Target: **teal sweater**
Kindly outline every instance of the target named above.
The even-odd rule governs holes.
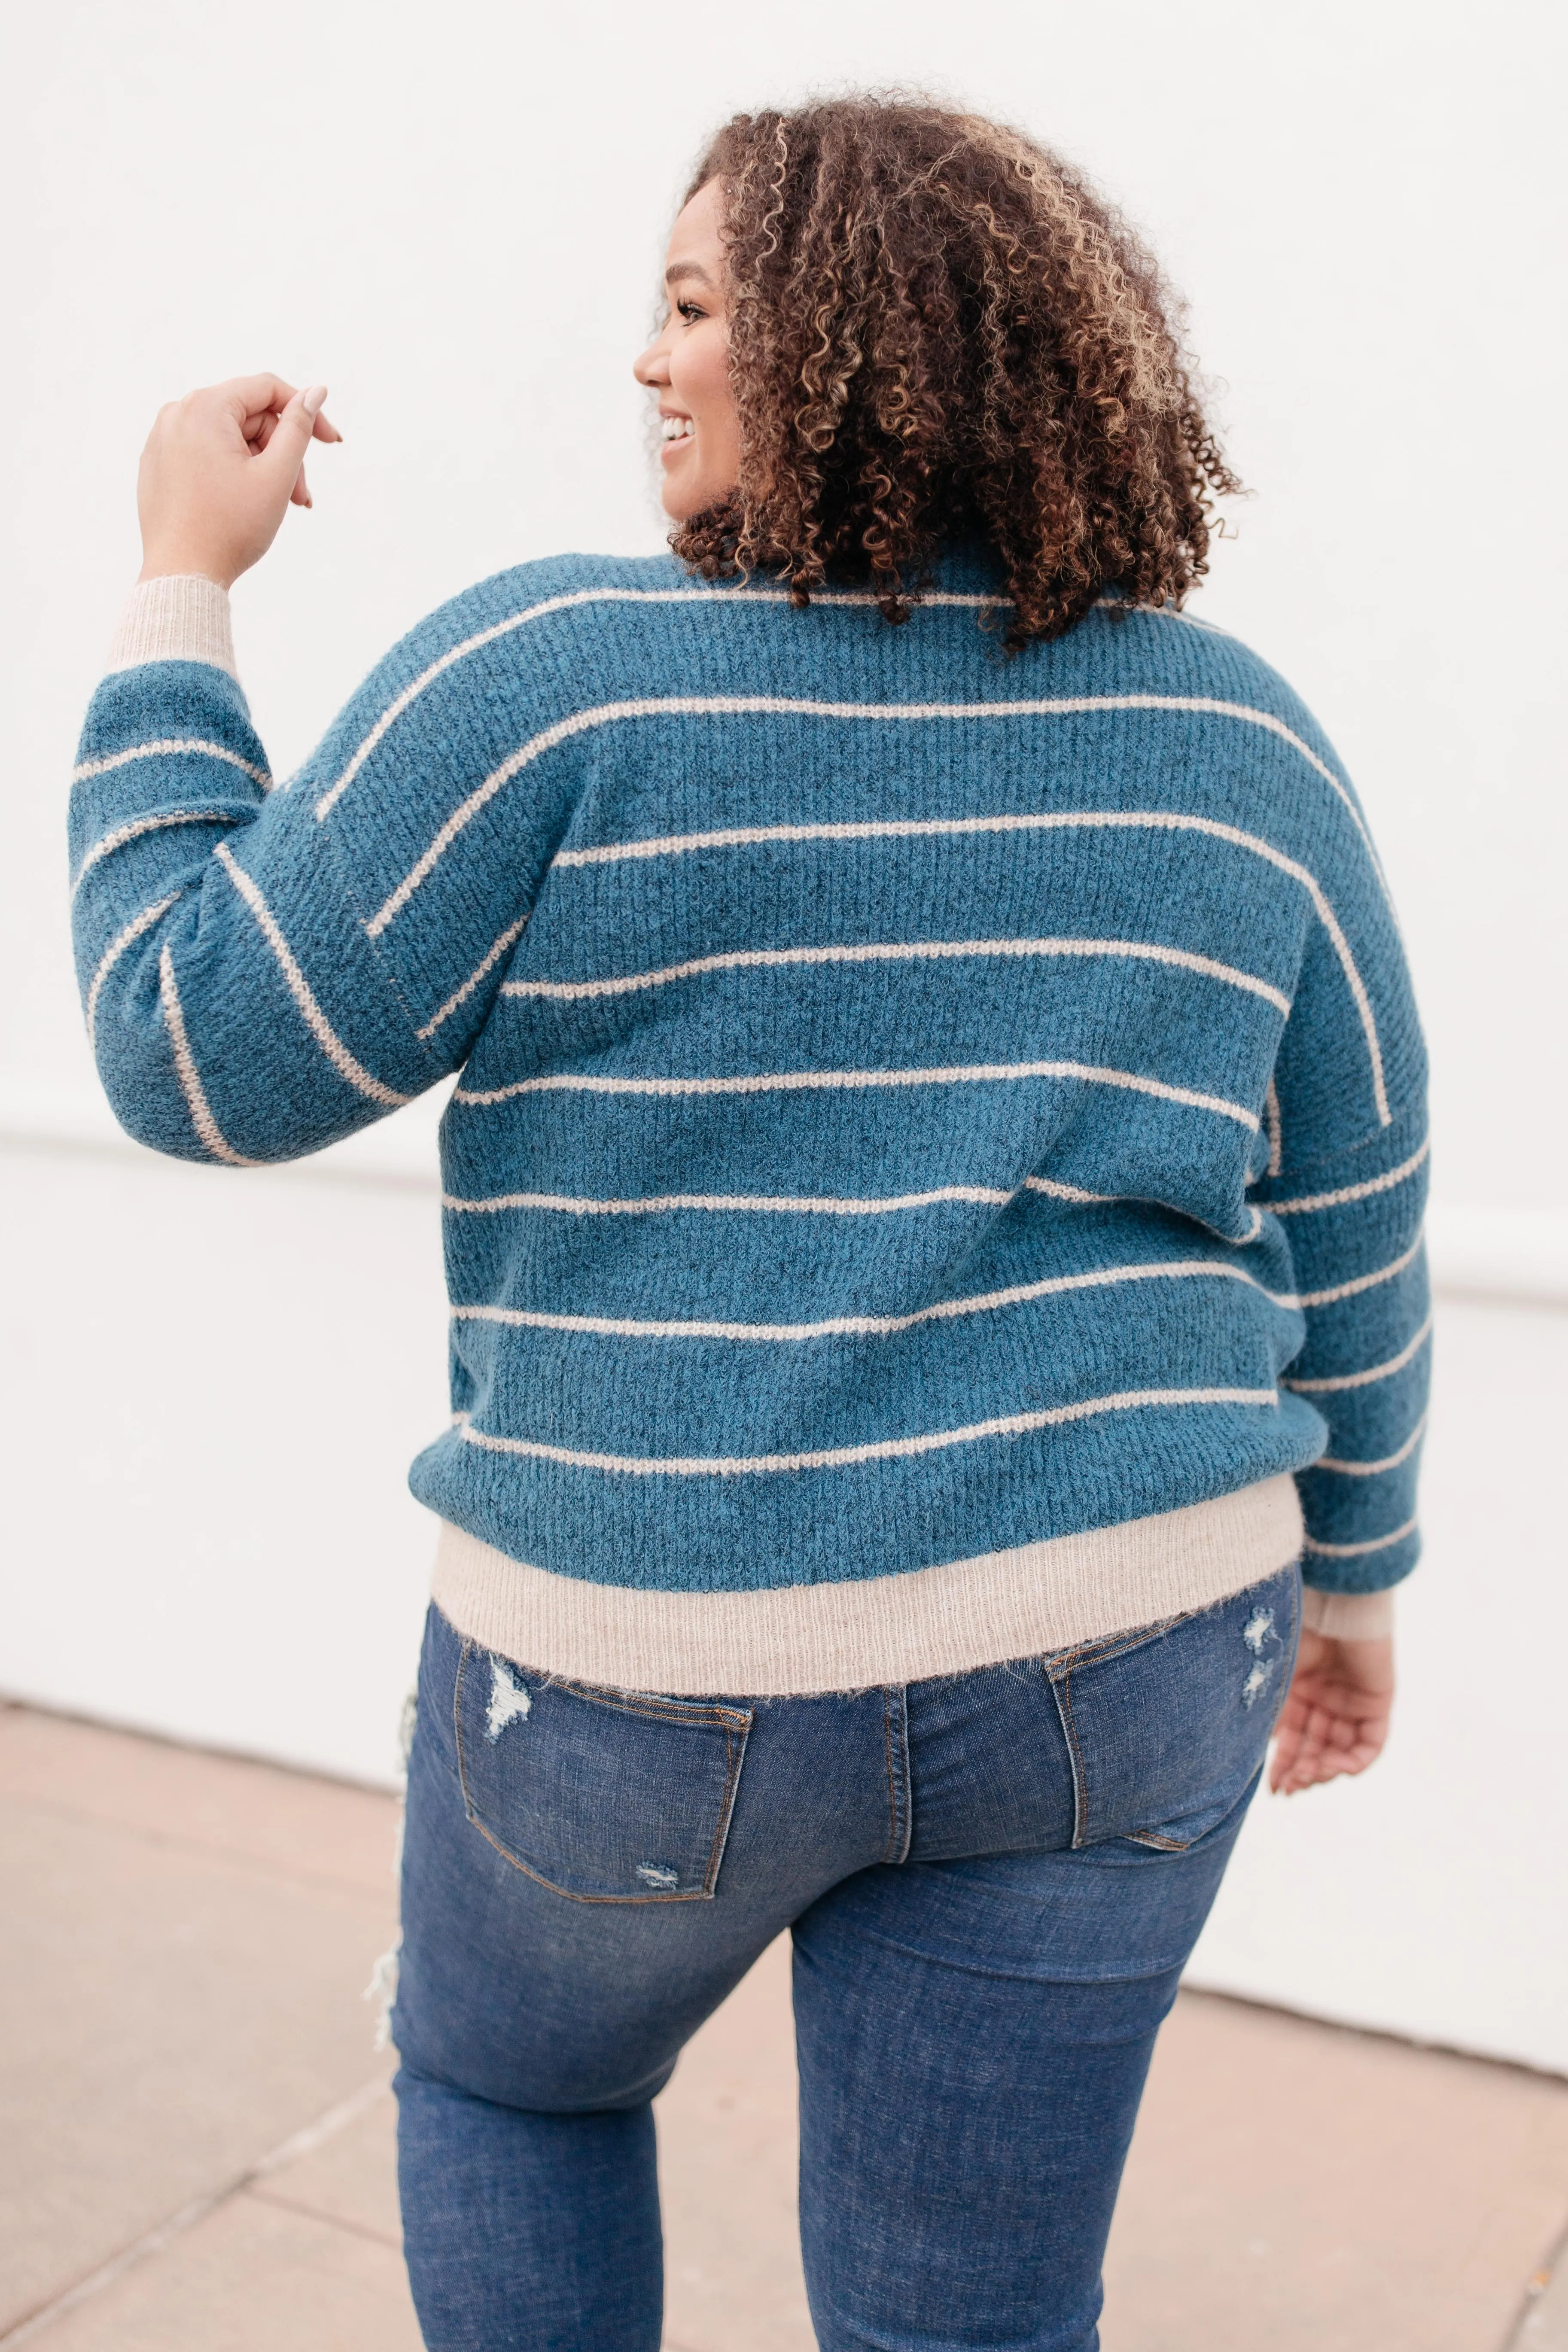
[[[158,1150],[240,1168],[312,1153],[457,1073],[442,1130],[453,1419],[414,1464],[414,1491],[446,1518],[514,1559],[606,1585],[734,1591],[886,1575],[1145,1517],[1297,1472],[1309,1530],[1308,1581],[1342,1592],[1389,1586],[1411,1568],[1430,1314],[1419,1237],[1426,1153],[1424,1053],[1391,900],[1358,803],[1324,736],[1279,677],[1230,636],[1173,614],[1102,604],[1061,643],[1004,654],[985,566],[955,560],[906,626],[845,593],[797,613],[768,581],[705,587],[671,562],[572,557],[521,567],[472,589],[414,630],[360,688],[299,774],[275,789],[240,688],[213,661],[149,660],[110,674],[92,698],[76,769],[71,824],[79,970],[100,1071],[121,1123]]]

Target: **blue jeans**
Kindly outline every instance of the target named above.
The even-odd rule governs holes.
[[[1294,1568],[1212,1609],[1060,1654],[909,1685],[815,1697],[693,1700],[588,1687],[520,1671],[461,1639],[433,1609],[422,1656],[403,1874],[405,1944],[395,2007],[400,2184],[412,2291],[431,2352],[658,2352],[663,2269],[651,2101],[669,2079],[682,2046],[783,1927],[792,1928],[801,2117],[800,2229],[813,2319],[823,2352],[1094,2351],[1102,2252],[1154,2038],[1214,1896],[1258,1775],[1296,1648],[1300,1584]]]

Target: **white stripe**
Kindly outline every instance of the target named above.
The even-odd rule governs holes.
[[[253,1167],[264,1164],[238,1153],[227,1141],[218,1127],[204,1091],[188,1041],[169,945],[165,940],[160,954],[160,992],[178,1077],[194,1128],[200,1141],[219,1160],[237,1167]]]
[[[342,1076],[366,1097],[390,1108],[403,1106],[414,1098],[393,1091],[366,1071],[343,1044],[326,1019],[263,896],[254,880],[237,864],[226,843],[219,843],[215,853],[241,897],[249,908],[279,967],[306,1023],[324,1054]]]
[[[883,840],[1066,828],[1149,829],[1197,832],[1227,842],[1269,862],[1306,888],[1340,961],[1363,1027],[1380,1124],[1391,1125],[1377,1029],[1367,993],[1343,931],[1322,888],[1310,870],[1259,837],[1220,821],[1175,812],[1083,812],[1076,813],[1022,813],[974,818],[889,820],[726,828],[558,853],[551,869],[688,853],[708,848],[750,846],[774,842]]]
[[[1347,1544],[1334,1544],[1319,1541],[1309,1537],[1303,1537],[1303,1547],[1306,1551],[1322,1557],[1345,1559],[1367,1555],[1393,1546],[1415,1533],[1418,1525],[1418,1518],[1413,1517],[1390,1534],[1382,1538]]]
[[[520,1192],[473,1200],[443,1194],[443,1208],[455,1213],[486,1213],[515,1210],[541,1210],[576,1214],[647,1214],[686,1210],[720,1213],[799,1213],[860,1215],[902,1212],[949,1202],[1004,1206],[1016,1195],[999,1188],[957,1185],[895,1196],[868,1198],[680,1194],[621,1199]],[[1060,1190],[1070,1197],[1094,1201],[1106,1196],[1069,1193],[1069,1188],[1047,1187],[1038,1180],[1025,1180],[1035,1189]]]
[[[1230,642],[1236,642],[1232,635],[1215,623],[1185,611],[1165,606],[1127,603],[1123,598],[1106,598],[1097,599],[1097,609],[1119,608],[1125,612],[1181,624],[1201,631],[1206,635],[1217,635]]]
[[[1433,1316],[1429,1313],[1411,1340],[1394,1357],[1380,1364],[1353,1373],[1307,1380],[1283,1380],[1281,1385],[1300,1393],[1318,1393],[1339,1392],[1372,1384],[1394,1376],[1405,1368],[1430,1339],[1433,1328]]]
[[[133,840],[156,830],[198,824],[233,824],[245,821],[233,811],[193,809],[146,816],[121,825],[99,839],[86,853],[71,885],[72,897],[79,888],[88,872],[97,862]]]
[[[1268,1146],[1268,1157],[1265,1173],[1268,1178],[1279,1175],[1282,1162],[1282,1127],[1280,1108],[1275,1079],[1271,1075],[1266,1089],[1264,1113]]]
[[[737,1323],[714,1320],[649,1320],[518,1309],[485,1304],[452,1306],[451,1319],[490,1322],[504,1327],[646,1339],[713,1339],[745,1342],[794,1343],[826,1338],[891,1336],[931,1321],[965,1318],[1076,1291],[1134,1282],[1209,1276],[1239,1281],[1261,1291],[1256,1278],[1236,1265],[1202,1259],[1115,1266],[1034,1281],[984,1294],[947,1300],[900,1316],[847,1316],[798,1324]],[[1285,1297],[1273,1302],[1287,1307],[1294,1303]]]
[[[651,836],[557,852],[551,870],[679,856],[713,848],[745,847],[777,843],[877,841],[1079,828],[1190,830],[1218,837],[1264,857],[1306,884],[1312,881],[1308,872],[1261,838],[1217,819],[1174,811],[1085,811],[1078,812],[1009,812],[967,817],[850,820],[729,827],[664,836]]]
[[[1407,1440],[1394,1453],[1376,1461],[1353,1461],[1323,1456],[1310,1467],[1349,1476],[1366,1477],[1384,1474],[1400,1466],[1409,1458],[1418,1445],[1425,1432],[1427,1415],[1424,1412]]]
[[[1390,1171],[1365,1181],[1322,1193],[1268,1203],[1268,1213],[1275,1215],[1288,1215],[1324,1210],[1372,1197],[1398,1186],[1421,1167],[1430,1153],[1429,1137],[1410,1158]]]
[[[71,783],[95,777],[138,760],[170,755],[195,755],[210,757],[237,767],[266,790],[270,790],[272,782],[269,772],[224,745],[203,739],[157,739],[96,760],[86,761],[71,770]]]
[[[100,992],[110,972],[125,949],[148,929],[174,905],[182,894],[176,890],[159,901],[145,908],[122,929],[110,943],[97,966],[90,984],[86,1005],[86,1025],[89,1048],[94,1045],[96,1011]]]
[[[476,1199],[443,1194],[443,1207],[454,1213],[485,1213],[518,1210],[536,1210],[577,1214],[645,1214],[675,1212],[787,1213],[859,1215],[906,1212],[951,1202],[1003,1207],[1018,1196],[1015,1191],[977,1185],[953,1185],[893,1196],[861,1197],[676,1194],[618,1199],[533,1192],[518,1192]],[[1031,1174],[1019,1189],[1077,1204],[1115,1204],[1122,1196],[1102,1194]],[[1241,1241],[1255,1239],[1262,1223],[1255,1208],[1252,1227]],[[1235,1235],[1220,1234],[1229,1244],[1237,1245]]]
[[[451,1100],[468,1106],[491,1106],[531,1092],[580,1091],[616,1095],[679,1097],[821,1089],[898,1087],[941,1084],[999,1082],[1045,1077],[1108,1085],[1227,1117],[1252,1132],[1258,1129],[1258,1118],[1241,1104],[1129,1072],[1068,1062],[1041,1062],[1009,1065],[982,1065],[894,1070],[805,1071],[719,1077],[619,1078],[582,1074],[546,1074],[488,1090],[455,1089]]]
[[[526,608],[466,639],[434,662],[398,695],[363,740],[342,772],[315,805],[318,820],[324,817],[393,723],[439,676],[472,653],[531,621],[555,612],[595,603],[716,603],[723,600],[771,604],[788,603],[790,591],[747,588],[640,590],[606,587],[571,592]],[[925,592],[916,599],[916,609],[930,607],[1011,610],[1013,600],[994,593]],[[1100,598],[1096,605],[1178,621],[1213,635],[1226,635],[1217,625],[1185,613],[1148,606],[1130,605],[1121,598]],[[881,597],[874,592],[815,592],[811,606],[868,607],[880,604]]]
[[[1047,1179],[1032,1176],[1025,1178],[1023,1189],[1076,1203],[1111,1205],[1151,1205],[1168,1210],[1170,1203],[1145,1196],[1098,1193]],[[1194,1220],[1231,1247],[1240,1247],[1258,1238],[1262,1229],[1262,1213],[1255,1207],[1247,1209],[1250,1221],[1246,1232],[1239,1237],[1203,1220]],[[1276,1302],[1296,1306],[1293,1297]]]
[[[431,1019],[415,1033],[421,1041],[427,1040],[464,1002],[525,929],[529,919],[526,914],[500,936],[480,963]]]
[[[1041,958],[1104,956],[1147,960],[1186,969],[1265,998],[1288,1017],[1291,1001],[1265,980],[1196,953],[1156,943],[1064,938],[868,943],[734,951],[700,958],[647,972],[580,982],[510,981],[502,984],[502,996],[571,1001],[631,993],[714,971],[781,966],[986,957]]]
[[[443,1194],[443,1207],[451,1212],[484,1213],[517,1210],[539,1210],[577,1214],[648,1214],[687,1210],[713,1213],[804,1213],[857,1215],[900,1213],[951,1202],[1004,1207],[1017,1195],[1005,1189],[975,1185],[954,1185],[893,1196],[857,1197],[675,1194],[622,1199],[521,1192],[472,1199]],[[1028,1176],[1022,1189],[1078,1203],[1111,1204],[1119,1196],[1099,1194],[1044,1178]]]
[[[789,590],[690,587],[654,590],[601,587],[562,594],[524,609],[462,641],[438,658],[397,696],[363,739],[339,776],[314,805],[318,821],[324,818],[394,722],[438,677],[469,655],[533,620],[557,612],[597,603],[678,604],[730,601],[773,604],[788,603]],[[987,594],[928,593],[919,600],[921,605],[978,609],[1010,607],[1011,600]],[[875,605],[881,600],[870,591],[813,593],[813,605]]]
[[[1109,1412],[1149,1408],[1218,1404],[1277,1407],[1276,1390],[1212,1389],[1129,1391],[1030,1412],[1007,1415],[960,1428],[862,1444],[789,1454],[736,1457],[636,1457],[570,1448],[534,1441],[497,1436],[477,1430],[465,1416],[458,1416],[458,1433],[465,1442],[497,1452],[629,1475],[739,1475],[852,1466],[876,1461],[909,1457],[998,1436],[1016,1436]]]
[[[1314,1308],[1342,1301],[1392,1280],[1411,1265],[1423,1248],[1423,1237],[1419,1235],[1408,1250],[1389,1264],[1371,1273],[1321,1291],[1300,1295],[1297,1303],[1303,1308]]]
[[[768,696],[637,698],[610,703],[571,714],[529,740],[487,775],[438,830],[431,844],[366,926],[374,937],[395,917],[467,824],[527,764],[581,732],[627,720],[661,717],[797,716],[876,723],[1067,717],[1129,710],[1191,712],[1231,718],[1276,734],[1298,751],[1335,789],[1365,841],[1365,831],[1352,801],[1329,768],[1281,720],[1250,707],[1205,698],[1138,695],[1042,698],[1007,702],[905,704],[854,704]],[[567,852],[556,863],[583,862]]]
[[[1031,1175],[1024,1180],[1024,1189],[1054,1198],[1082,1204],[1111,1204],[1121,1196],[1100,1194],[1052,1180]]]

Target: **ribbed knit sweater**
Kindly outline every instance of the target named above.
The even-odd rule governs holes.
[[[413,1489],[447,1524],[436,1593],[459,1628],[531,1666],[672,1690],[840,1688],[1055,1647],[1206,1602],[1272,1571],[1302,1544],[1308,1582],[1325,1594],[1381,1591],[1410,1570],[1430,1323],[1419,1233],[1426,1155],[1424,1054],[1394,912],[1359,803],[1324,735],[1279,677],[1231,636],[1177,614],[1104,602],[1060,643],[1005,654],[993,572],[983,557],[953,558],[906,626],[844,591],[796,612],[768,579],[706,586],[672,562],[576,557],[523,566],[475,587],[414,630],[361,688],[297,776],[276,787],[233,669],[226,598],[203,580],[154,581],[134,598],[80,742],[70,819],[80,982],[102,1082],[125,1129],[159,1150],[240,1169],[312,1153],[457,1073],[441,1134],[453,1418],[413,1465]]]

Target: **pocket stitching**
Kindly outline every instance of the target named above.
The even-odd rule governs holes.
[[[1105,1663],[1129,1653],[1163,1635],[1204,1612],[1190,1609],[1149,1625],[1102,1637],[1042,1657],[1041,1664],[1048,1677],[1055,1682],[1058,1669],[1066,1676],[1079,1667]]]
[[[618,1692],[558,1676],[543,1677],[547,1687],[565,1690],[587,1702],[608,1709],[676,1724],[700,1723],[744,1733],[750,1730],[753,1719],[751,1712],[703,1702],[681,1702],[642,1694]]]
[[[467,1821],[511,1867],[563,1899],[589,1904],[679,1903],[712,1899],[730,1827],[741,1766],[752,1718],[749,1713],[721,1708],[693,1709],[676,1714],[667,1707],[631,1706],[623,1710],[677,1724],[697,1721],[724,1729],[728,1769],[702,1884],[697,1889],[622,1895],[578,1893],[557,1885],[526,1863],[501,1842],[475,1811],[468,1784],[461,1712],[461,1696],[468,1658],[479,1646],[465,1636],[454,1682],[453,1717],[458,1773]],[[591,1692],[563,1682],[555,1685],[588,1697]],[[615,1707],[614,1699],[598,1701]]]
[[[1068,1746],[1074,1789],[1074,1850],[1086,1848],[1089,1794],[1072,1706],[1071,1678],[1078,1667],[1106,1663],[1131,1653],[1206,1612],[1193,1608],[1125,1635],[1109,1636],[1102,1646],[1090,1643],[1039,1659],[1051,1688]],[[1170,1839],[1156,1830],[1116,1832],[1114,1837],[1167,1853],[1190,1853],[1195,1841]],[[1300,1578],[1298,1572],[1292,1595],[1291,1639],[1295,1639],[1300,1620]],[[1282,1679],[1268,1738],[1272,1738],[1289,1691],[1289,1676]],[[1285,1643],[1285,1655],[1291,1655],[1291,1642]]]
[[[700,1894],[700,1899],[712,1899],[730,1825],[740,1770],[750,1727],[750,1719],[738,1740],[730,1723],[726,1720],[727,1777],[721,1799],[708,1864]],[[679,1899],[667,1896],[653,1899]]]

